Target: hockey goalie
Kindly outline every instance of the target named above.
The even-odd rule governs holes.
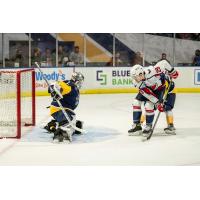
[[[74,72],[72,75],[70,80],[58,81],[54,83],[49,86],[48,91],[51,94],[52,100],[50,108],[50,114],[53,118],[44,128],[49,132],[54,134],[53,139],[54,141],[63,142],[63,140],[67,140],[72,141],[72,135],[75,134],[79,134],[82,133],[78,131],[73,128],[70,124],[72,124],[77,127],[81,129],[82,129],[83,123],[82,121],[76,120],[76,116],[74,111],[78,105],[79,103],[79,98],[80,94],[79,91],[82,86],[84,80],[84,76],[79,72]],[[65,115],[58,103],[58,101],[59,101],[64,109],[66,114],[67,114],[69,120],[67,120]]]

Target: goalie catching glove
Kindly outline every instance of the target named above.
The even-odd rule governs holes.
[[[58,83],[56,82],[52,84],[49,86],[48,92],[51,94],[51,97],[57,100],[59,100],[63,98],[63,95],[60,93],[62,93],[62,89]]]

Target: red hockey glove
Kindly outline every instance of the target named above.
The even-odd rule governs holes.
[[[164,110],[164,105],[161,103],[157,103],[156,105],[157,109],[161,112],[164,112],[165,108]]]
[[[179,75],[178,71],[174,70],[173,71],[172,73],[169,73],[169,75],[172,79],[176,79]]]

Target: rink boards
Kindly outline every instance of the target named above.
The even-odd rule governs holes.
[[[52,83],[59,80],[63,80],[70,79],[71,75],[75,71],[79,71],[83,73],[85,80],[81,92],[83,94],[96,94],[100,93],[104,94],[109,93],[133,93],[137,92],[137,89],[133,87],[132,82],[130,76],[130,71],[131,67],[74,67],[70,67],[60,68],[54,67],[56,68],[42,68],[44,75],[48,80],[51,84]],[[176,92],[181,93],[200,93],[200,67],[193,67],[176,67],[180,74],[177,80],[174,80],[176,85]],[[42,74],[36,69],[36,96],[44,96],[48,95],[47,90],[47,85],[43,78]],[[25,93],[21,94],[25,97],[31,96],[27,91],[22,91]],[[6,98],[12,98],[14,94],[10,93]],[[11,70],[16,70],[15,68]]]
[[[43,68],[44,75],[50,82],[54,82],[60,80],[70,79],[71,75],[74,70],[82,72],[85,78],[84,84],[81,93],[86,94],[109,93],[133,93],[138,91],[132,85],[130,75],[130,71],[131,67],[78,67],[74,68],[68,67],[70,68]],[[176,88],[176,92],[185,93],[200,93],[200,67],[176,67],[180,74],[177,80],[175,80]],[[47,90],[47,86],[43,78],[41,73],[36,69],[36,95],[42,96],[44,95],[48,95]]]

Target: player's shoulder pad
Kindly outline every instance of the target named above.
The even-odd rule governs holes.
[[[62,89],[62,95],[64,95],[70,93],[72,89],[70,85],[69,86],[69,81],[67,80],[63,81],[58,81],[59,84]]]
[[[145,75],[146,79],[150,78],[151,77],[155,74],[155,71],[154,66],[150,66],[146,68],[145,69]]]
[[[158,62],[155,66],[155,67],[158,66],[159,66],[162,71],[166,71],[165,70],[169,71],[173,70],[173,66],[171,66],[171,65],[168,61],[164,60],[162,60]]]

